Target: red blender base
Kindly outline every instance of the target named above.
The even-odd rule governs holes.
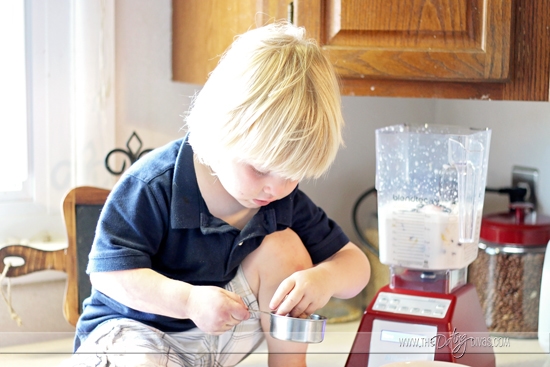
[[[495,357],[475,287],[470,284],[466,284],[449,294],[392,288],[388,285],[381,289],[368,307],[363,316],[345,367],[378,367],[391,362],[413,360],[431,360],[451,362],[477,367],[495,367]]]

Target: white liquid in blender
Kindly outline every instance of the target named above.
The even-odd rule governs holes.
[[[409,268],[438,270],[463,268],[473,262],[477,256],[477,242],[469,243],[462,243],[458,242],[459,234],[459,221],[456,204],[452,211],[449,206],[426,205],[419,207],[417,203],[403,202],[393,202],[380,208],[378,213],[379,223],[379,237],[380,261],[387,265],[396,265]],[[479,228],[482,215],[478,215],[479,220],[475,227]]]

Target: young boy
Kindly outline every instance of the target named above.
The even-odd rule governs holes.
[[[276,340],[269,335],[270,315],[251,311],[274,311],[278,314],[303,318],[325,305],[331,297],[350,298],[359,293],[368,282],[370,271],[368,260],[361,250],[350,241],[339,227],[297,187],[302,179],[320,177],[330,167],[341,144],[342,119],[338,83],[330,64],[313,41],[304,38],[304,30],[283,22],[248,31],[236,39],[195,99],[186,118],[188,135],[153,151],[132,166],[113,189],[103,209],[90,255],[88,269],[93,286],[92,294],[85,302],[75,338],[76,353],[70,363],[91,365],[234,366],[267,338],[269,366],[305,366],[306,344]]]

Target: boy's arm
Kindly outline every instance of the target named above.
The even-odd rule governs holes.
[[[249,317],[249,313],[241,298],[236,294],[219,287],[209,286],[194,286],[190,284],[168,278],[148,268],[105,272],[95,272],[90,274],[92,285],[99,291],[130,308],[144,312],[182,319],[191,319],[202,330],[209,333],[218,334],[228,330],[241,321]]]
[[[332,285],[334,290],[333,297],[345,299],[351,298],[357,295],[367,284],[370,278],[371,271],[369,260],[361,249],[350,241],[333,256],[314,267],[320,269],[327,271],[330,275]]]

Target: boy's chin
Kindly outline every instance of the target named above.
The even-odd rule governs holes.
[[[246,200],[242,199],[244,200],[237,200],[240,205],[245,208],[250,209],[256,209],[260,207],[261,206],[257,204],[252,200]]]

